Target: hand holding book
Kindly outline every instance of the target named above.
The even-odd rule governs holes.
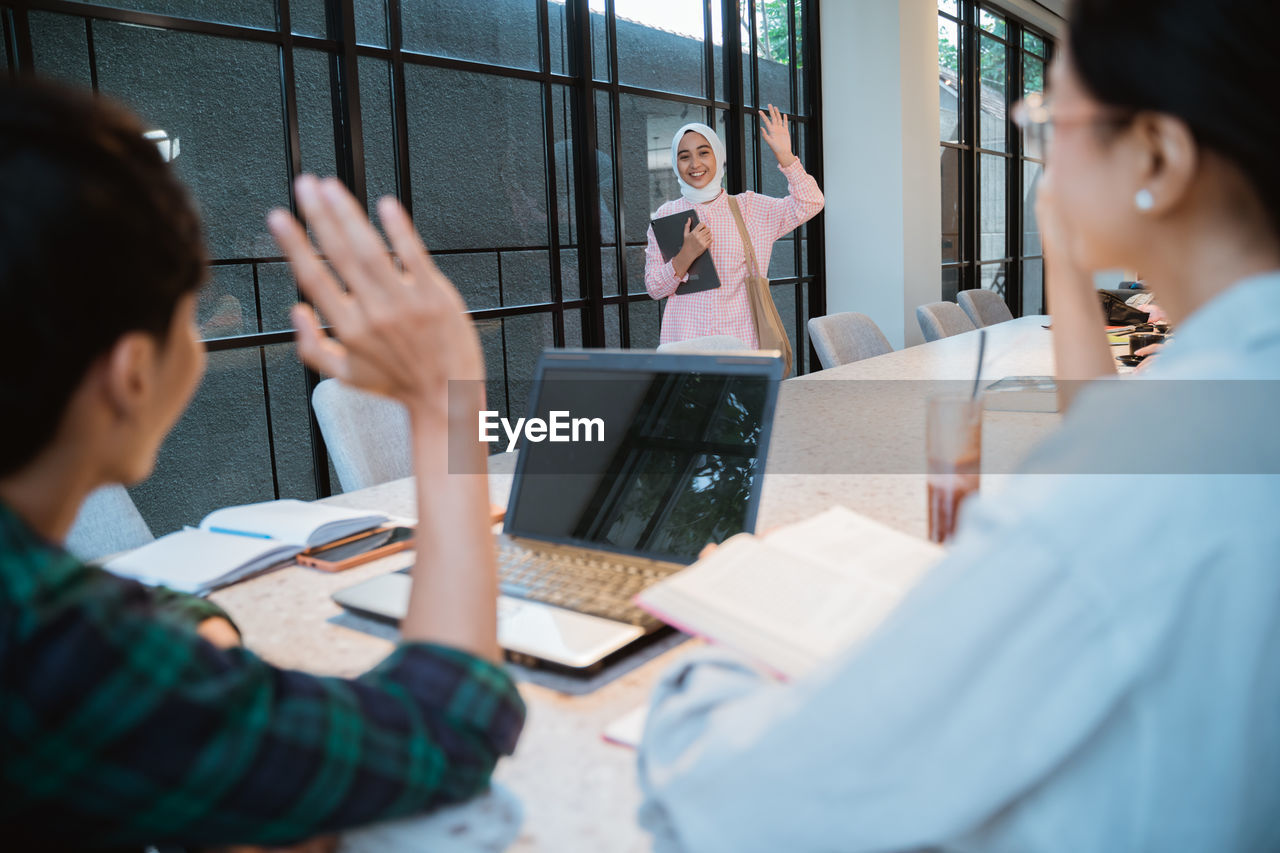
[[[645,590],[637,598],[637,604],[670,624],[736,650],[785,678],[794,678],[872,633],[942,553],[940,547],[897,531],[842,507],[835,507],[808,520],[779,528],[763,538],[742,534],[731,538],[691,567]]]

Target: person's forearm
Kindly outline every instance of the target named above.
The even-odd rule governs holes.
[[[1084,382],[1116,373],[1106,337],[1104,321],[1091,275],[1069,264],[1055,264],[1051,259],[1046,266],[1046,283],[1053,328],[1053,345],[1061,408],[1068,408],[1076,391]]]
[[[464,437],[473,436],[483,395],[480,383],[460,394],[452,394],[447,419],[438,412],[419,414],[411,412],[411,434],[416,478],[418,517],[415,545],[417,556],[408,611],[400,629],[404,639],[449,645],[493,661],[501,660],[496,638],[497,579],[495,550],[489,520],[489,499],[486,456],[482,444]],[[473,473],[450,473],[450,452],[459,457],[452,460],[455,470]],[[463,439],[449,444],[450,430]]]
[[[671,260],[672,268],[675,276],[678,280],[684,278],[697,256],[690,253],[683,247]]]

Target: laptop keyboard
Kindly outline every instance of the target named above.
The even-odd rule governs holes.
[[[677,570],[612,560],[591,555],[535,550],[504,542],[498,546],[498,566],[500,591],[507,596],[540,602],[648,629],[662,625],[659,620],[632,604],[631,599],[642,590]]]

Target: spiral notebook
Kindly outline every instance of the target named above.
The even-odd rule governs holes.
[[[118,575],[188,593],[201,595],[288,560],[304,550],[334,541],[387,522],[387,515],[295,500],[278,500],[219,509],[206,516],[197,528],[182,529],[106,562],[104,568]]]

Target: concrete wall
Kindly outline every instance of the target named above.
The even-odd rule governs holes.
[[[914,315],[915,306],[941,298],[939,227],[941,190],[937,143],[939,106],[936,7],[926,3],[894,0],[828,0],[822,4],[823,143],[826,186],[827,292],[828,312],[857,311],[871,316],[896,348],[922,341]]]

